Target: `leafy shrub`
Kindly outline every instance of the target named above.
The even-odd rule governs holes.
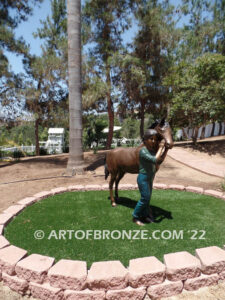
[[[41,147],[40,150],[40,155],[44,155],[43,156],[48,154],[48,153],[47,149]]]
[[[24,154],[21,150],[17,149],[18,150],[13,151],[12,156],[13,158],[18,159],[25,156]]]

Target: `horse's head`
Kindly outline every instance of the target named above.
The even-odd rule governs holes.
[[[165,140],[166,146],[168,149],[172,149],[174,143],[173,140],[172,135],[172,131],[170,126],[168,122],[167,122],[164,117],[160,122],[157,121],[150,126],[149,129],[155,129],[157,132],[160,138]]]

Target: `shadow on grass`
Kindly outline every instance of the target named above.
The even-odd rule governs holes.
[[[154,206],[150,206],[152,210],[155,221],[155,223],[159,223],[164,219],[173,219],[172,214],[171,212],[160,208],[161,207]],[[137,201],[135,201],[129,198],[125,197],[119,197],[116,201],[117,204],[120,205],[125,206],[129,208],[133,208],[134,209],[137,203]]]

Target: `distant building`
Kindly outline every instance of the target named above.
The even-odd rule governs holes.
[[[48,133],[48,140],[45,142],[40,142],[40,145],[46,149],[47,149],[49,154],[54,153],[61,153],[63,152],[64,142],[64,128],[49,128]]]
[[[48,133],[48,139],[46,145],[47,148],[58,145],[57,151],[58,153],[62,153],[63,152],[64,142],[64,128],[49,128]]]

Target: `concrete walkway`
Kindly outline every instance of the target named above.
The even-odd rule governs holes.
[[[207,174],[215,176],[220,178],[224,178],[225,176],[225,165],[222,165],[216,164],[212,162],[199,157],[179,147],[174,147],[174,148],[168,151],[168,156],[177,161],[196,170],[200,171]]]

